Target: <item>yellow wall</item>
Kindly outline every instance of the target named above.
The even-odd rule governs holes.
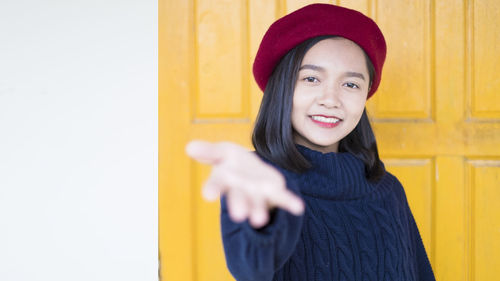
[[[388,55],[380,89],[368,104],[382,157],[387,166],[403,183],[438,280],[497,280],[500,273],[500,118],[500,2],[493,0],[443,0],[437,1],[359,0],[355,1],[320,1],[339,4],[359,10],[376,20],[386,37],[388,44]],[[226,269],[219,232],[218,204],[204,202],[200,195],[200,187],[210,168],[193,163],[185,156],[184,147],[187,141],[194,138],[234,141],[251,148],[250,135],[262,94],[258,89],[251,74],[251,64],[261,39],[268,26],[277,18],[313,1],[270,0],[196,0],[187,1],[159,0],[159,236],[162,279],[167,281],[232,280]]]

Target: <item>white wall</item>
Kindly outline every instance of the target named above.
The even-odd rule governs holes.
[[[99,280],[142,281],[157,280],[157,20],[157,0],[0,0],[0,281],[74,280]]]

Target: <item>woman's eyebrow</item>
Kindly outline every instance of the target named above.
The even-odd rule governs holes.
[[[305,69],[310,69],[316,71],[325,72],[325,70],[323,67],[315,65],[307,64],[303,65],[299,68],[299,71]],[[358,72],[354,72],[348,71],[349,72],[345,72],[344,76],[347,77],[356,77],[366,81],[366,80],[363,74]]]
[[[309,69],[317,71],[323,72],[326,70],[323,67],[315,65],[307,64],[303,65],[299,68],[299,71],[305,69]]]
[[[354,72],[346,72],[345,75],[347,77],[356,77],[361,79],[365,81],[365,78],[363,74],[362,73]]]

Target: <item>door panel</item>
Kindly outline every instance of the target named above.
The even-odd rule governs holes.
[[[500,264],[500,259],[498,259],[498,254],[500,250],[500,213],[498,210],[498,198],[500,198],[500,160],[467,159],[467,185],[469,201],[467,212],[469,244],[470,249],[469,256],[469,266],[472,280],[491,280],[498,279]]]
[[[370,109],[373,117],[379,119],[408,119],[414,121],[432,120],[433,104],[433,70],[432,63],[433,57],[432,46],[433,42],[432,23],[433,11],[430,0],[424,1],[377,1],[373,18],[377,21],[385,36],[388,47],[386,62],[383,72],[383,78],[378,93],[384,93],[384,95],[375,95],[374,104]]]

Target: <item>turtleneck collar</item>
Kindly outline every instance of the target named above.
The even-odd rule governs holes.
[[[312,168],[303,173],[297,175],[300,183],[302,193],[310,196],[336,200],[348,200],[357,199],[362,197],[374,190],[375,184],[368,182],[365,173],[364,163],[352,154],[347,152],[335,152],[323,153],[298,144],[296,145],[301,154],[311,163]]]

